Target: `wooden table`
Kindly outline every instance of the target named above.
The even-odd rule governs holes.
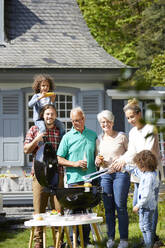
[[[93,230],[95,235],[95,239],[99,240],[100,242],[102,238],[98,228],[97,223],[99,223],[103,222],[103,218],[95,216],[90,218],[83,219],[80,214],[80,216],[79,220],[76,216],[75,220],[73,215],[71,219],[71,217],[64,216],[60,216],[60,218],[57,218],[57,220],[49,218],[41,221],[31,220],[24,222],[25,226],[30,227],[31,227],[31,231],[29,243],[29,248],[32,248],[32,244],[34,235],[34,228],[37,226],[42,226],[43,228],[43,248],[46,248],[46,228],[49,227],[52,229],[54,247],[57,248],[59,247],[60,239],[63,229],[66,236],[67,242],[70,248],[76,248],[77,246],[77,234],[76,230],[78,226],[79,231],[81,248],[84,248],[84,241],[83,236],[82,225],[89,224],[90,224]],[[73,246],[72,244],[69,235],[68,227],[73,227]],[[57,236],[55,236],[55,227],[59,228],[58,229]]]

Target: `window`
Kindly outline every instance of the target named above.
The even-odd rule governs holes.
[[[57,118],[64,123],[66,132],[70,130],[72,126],[72,124],[70,118],[70,112],[73,107],[74,97],[74,96],[70,94],[66,94],[60,93],[56,95],[56,104],[57,114]],[[33,118],[33,109],[28,107],[28,103],[31,98],[34,95],[31,93],[27,93],[26,96],[26,129],[25,131],[27,132],[29,128],[33,125],[34,125]],[[29,154],[27,157],[27,165],[30,166],[31,166],[32,158],[31,154],[30,156]]]

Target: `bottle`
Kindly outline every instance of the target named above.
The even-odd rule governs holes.
[[[87,162],[86,150],[85,152],[84,150],[84,153],[83,160]],[[87,168],[87,165],[86,168],[81,168],[84,170],[88,169]]]

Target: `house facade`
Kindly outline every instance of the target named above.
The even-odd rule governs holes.
[[[33,125],[32,116],[32,109],[29,109],[27,103],[33,94],[32,89],[32,84],[34,75],[42,73],[50,74],[55,79],[56,93],[56,102],[58,117],[65,125],[67,132],[71,127],[71,122],[69,116],[71,109],[76,106],[81,106],[86,114],[86,126],[94,130],[99,134],[101,130],[96,118],[97,113],[104,109],[109,109],[113,111],[116,117],[115,129],[128,132],[130,128],[125,119],[122,109],[125,102],[130,96],[130,94],[125,95],[115,90],[118,84],[118,80],[122,77],[125,72],[130,78],[136,69],[128,66],[106,53],[106,51],[98,45],[91,35],[78,6],[76,0],[58,0],[54,1],[50,0],[1,0],[0,4],[0,106],[0,173],[2,174],[9,170],[13,173],[22,176],[25,170],[28,174],[31,170],[32,160],[31,156],[25,156],[23,150],[23,144],[26,133],[30,126]],[[145,104],[145,93],[141,100]],[[157,98],[151,96],[151,101]]]

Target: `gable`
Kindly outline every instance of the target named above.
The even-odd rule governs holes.
[[[127,66],[120,61],[111,56],[101,47],[98,44],[92,36],[84,20],[76,0],[58,0],[54,1],[50,0],[31,1],[27,0],[5,0],[5,14],[6,34],[8,38],[8,43],[2,49],[0,46],[0,67],[3,68],[116,68],[114,69],[126,68]]]

